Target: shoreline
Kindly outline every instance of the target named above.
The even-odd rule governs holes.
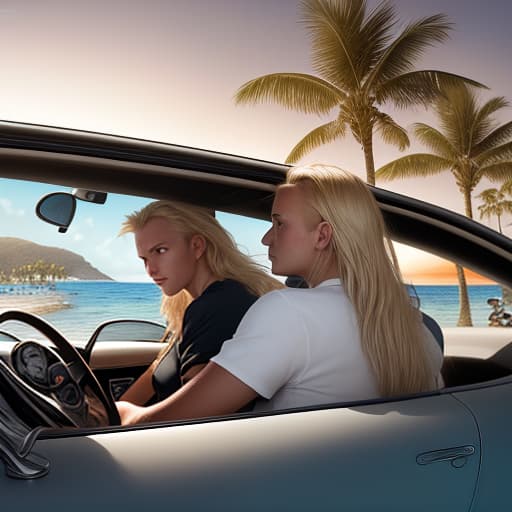
[[[0,295],[0,313],[1,313],[7,310],[17,309],[29,313],[41,315],[42,314],[46,314],[70,308],[73,306],[67,301],[65,296],[57,293],[53,293],[51,294],[47,294],[33,295],[29,294],[25,295],[4,294]]]

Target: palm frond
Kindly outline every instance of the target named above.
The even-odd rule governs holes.
[[[327,82],[313,75],[294,73],[278,73],[261,76],[242,85],[235,94],[235,104],[274,101],[281,104],[287,108],[307,113],[325,114],[344,100],[343,92]]]
[[[480,215],[480,219],[482,219],[486,217],[490,218],[490,216],[494,214],[495,206],[494,204],[482,204],[477,207],[478,212],[479,211]]]
[[[487,205],[495,203],[498,199],[500,192],[499,190],[495,188],[491,188],[489,189],[485,189],[475,197],[481,200],[482,200],[484,204],[479,207],[479,209],[484,206]]]
[[[494,147],[484,152],[473,158],[476,163],[481,166],[485,166],[489,165],[493,163],[499,163],[505,161],[512,160],[512,141],[501,145],[497,147]]]
[[[476,119],[478,123],[480,123],[492,117],[492,115],[501,110],[510,106],[510,104],[506,98],[502,96],[492,98],[485,103],[478,111]]]
[[[501,208],[496,204],[485,204],[478,206],[478,210],[480,214],[480,219],[489,218],[498,214],[501,214]]]
[[[479,206],[478,209],[480,212],[480,218],[495,216],[500,217],[505,213],[512,213],[512,201],[501,198],[503,199],[496,199],[498,200],[488,202]]]
[[[505,142],[512,141],[512,121],[500,126],[490,133],[482,140],[477,144],[473,148],[472,154],[479,155],[483,154],[489,150],[491,150]]]
[[[509,179],[503,183],[500,189],[504,194],[507,194],[512,195],[512,179]]]
[[[396,146],[401,152],[410,146],[410,141],[407,132],[403,127],[399,125],[387,114],[379,112],[376,117],[376,126],[384,142]]]
[[[487,177],[490,181],[495,182],[500,181],[504,181],[512,179],[512,160],[507,162],[503,162],[492,164],[482,168],[480,171],[483,176]]]
[[[488,136],[490,132],[496,128],[497,122],[493,115],[496,112],[508,106],[507,100],[503,97],[495,97],[486,102],[482,107],[475,112],[475,117],[473,129],[473,138],[475,144],[479,142]]]
[[[508,156],[508,152],[506,148],[511,148],[510,144],[512,143],[512,121],[511,121],[500,126],[487,135],[484,139],[480,141],[477,145],[473,147],[472,154],[482,158],[482,161],[488,160],[488,155],[492,155],[496,149],[500,153],[504,151]]]
[[[386,50],[379,61],[375,66],[368,79],[369,88],[375,84],[386,82],[398,76],[411,71],[418,60],[427,48],[443,42],[448,38],[448,33],[451,29],[453,25],[447,21],[447,17],[443,14],[438,14],[422,19],[408,25]]]
[[[423,123],[415,123],[413,126],[414,132],[417,138],[435,154],[449,160],[455,160],[457,157],[455,150],[448,139],[439,131],[433,127]]]
[[[473,127],[477,108],[475,97],[469,89],[463,83],[458,84],[452,84],[444,88],[440,97],[435,102],[434,107],[442,130],[459,156],[468,154],[468,145],[472,139],[472,127]]]
[[[428,154],[418,153],[405,156],[395,160],[383,166],[376,171],[375,175],[376,179],[391,180],[415,177],[424,177],[436,175],[451,168],[452,162],[436,155]]]
[[[512,201],[508,200],[506,200],[501,203],[501,205],[503,213],[512,213]]]
[[[286,163],[296,163],[305,155],[321,145],[333,142],[336,138],[345,136],[346,125],[338,121],[340,120],[335,120],[315,128],[296,144],[286,159]]]
[[[505,213],[512,213],[512,202],[506,198],[506,186],[502,186],[499,190],[495,188],[487,189],[483,191],[476,197],[484,202],[478,207],[480,214],[480,218],[495,216],[499,217]]]
[[[301,3],[301,7],[303,16],[302,21],[309,31],[312,42],[312,59],[313,69],[321,76],[330,82],[347,90],[354,90],[358,88],[362,78],[359,66],[361,54],[373,51],[361,40],[360,32],[365,16],[366,2],[362,0],[354,0],[342,2],[332,2],[324,0],[306,0]]]
[[[381,58],[383,53],[391,42],[392,38],[392,30],[397,22],[397,18],[394,6],[387,2],[380,2],[373,10],[369,12],[363,25],[360,32],[360,37],[361,41],[366,41],[368,46],[373,50],[370,52],[365,52],[360,55],[360,67],[362,77],[367,77]]]
[[[466,84],[474,87],[487,88],[486,86],[475,81],[455,74],[442,71],[430,70],[423,70],[421,71],[415,71],[397,76],[383,83],[376,88],[375,93],[376,101],[380,104],[389,101],[393,102],[398,108],[405,108],[415,104],[419,104],[428,105],[440,97],[447,88],[453,87],[462,84]]]

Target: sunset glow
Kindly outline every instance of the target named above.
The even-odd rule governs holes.
[[[24,1],[4,3],[0,11],[0,42],[6,50],[4,57],[0,117],[8,120],[96,131],[208,149],[282,163],[291,149],[306,133],[337,114],[333,110],[323,118],[287,110],[277,104],[235,105],[234,96],[241,84],[264,74],[287,71],[314,74],[308,32],[300,20],[299,2],[295,0],[264,1],[234,0],[149,0],[145,2],[105,2],[98,0],[82,3],[51,0],[47,2]],[[445,13],[454,25],[450,40],[443,45],[430,48],[417,64],[425,69],[439,69],[470,77],[487,85],[490,89],[481,93],[483,98],[509,95],[512,78],[512,67],[507,65],[512,47],[509,22],[512,17],[512,2],[489,0],[483,12],[480,0],[432,0],[426,1],[392,0],[402,24],[438,13]],[[389,182],[376,182],[378,186],[464,213],[463,198],[450,173],[424,178],[411,178]],[[319,148],[304,158],[302,163],[317,161],[334,164],[364,177],[364,158],[360,147],[351,135]],[[400,253],[405,277],[416,282],[457,283],[451,264]],[[436,123],[432,113],[422,108],[399,110],[385,104],[382,109],[407,129],[415,122]],[[87,243],[82,252],[99,268],[106,264],[105,247],[109,247],[118,226],[110,226],[111,232],[104,234],[97,247]],[[375,163],[378,167],[402,155],[395,147],[386,144],[377,133],[374,138]],[[261,228],[251,242],[237,223],[233,223],[233,236],[253,255],[266,252],[259,242]],[[120,277],[143,278],[143,271],[135,267],[131,269],[104,269]],[[502,220],[506,235],[512,233],[511,220],[508,215]],[[3,200],[13,200],[5,186],[0,191],[0,208]],[[502,123],[510,120],[512,113],[508,108],[498,120]],[[493,185],[483,179],[472,194]],[[423,151],[423,147],[413,139],[410,152]],[[468,274],[469,283],[488,282],[482,278]],[[131,208],[121,203],[120,218]],[[378,4],[378,0],[367,0],[370,10]],[[495,228],[497,219],[484,220]],[[3,235],[9,235],[9,226],[5,225]],[[34,240],[40,235],[34,229]]]
[[[446,261],[436,262],[432,261],[432,265],[424,268],[420,267],[419,268],[409,269],[403,273],[404,282],[422,285],[458,285],[456,269],[454,264]],[[487,278],[465,268],[466,281],[468,285],[486,285],[495,283]]]
[[[395,243],[394,246],[399,262],[403,278],[406,283],[410,283],[418,285],[458,285],[456,270],[455,264],[451,262],[441,258],[402,244]],[[468,285],[477,285],[494,284],[493,281],[470,270],[465,269],[465,274]]]

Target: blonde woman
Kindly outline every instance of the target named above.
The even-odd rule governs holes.
[[[231,237],[208,210],[168,201],[156,201],[127,217],[119,234],[133,232],[138,255],[144,263],[147,273],[162,290],[162,312],[168,321],[167,336],[170,340],[157,359],[148,369],[123,395],[122,399],[142,406],[154,397],[159,401],[167,397],[200,372],[210,359],[218,353],[224,340],[232,337],[241,319],[247,310],[260,295],[283,286],[247,256],[239,251]]]
[[[259,398],[256,409],[264,411],[320,404],[394,396],[433,390],[439,386],[442,354],[434,338],[423,325],[419,314],[412,306],[393,260],[392,246],[386,234],[384,221],[374,198],[364,183],[354,175],[334,167],[315,165],[290,170],[285,184],[278,188],[272,210],[272,226],[261,241],[268,247],[273,273],[303,276],[311,288],[278,290],[264,296],[254,303],[242,320],[233,339],[224,343],[220,352],[199,375],[171,397],[153,406],[141,408],[121,403],[119,409],[123,424],[227,414],[236,411],[253,399]]]

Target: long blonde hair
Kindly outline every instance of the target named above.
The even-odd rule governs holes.
[[[385,397],[430,390],[434,384],[422,332],[419,312],[413,308],[403,283],[391,242],[386,232],[385,223],[376,201],[364,182],[356,176],[337,167],[316,164],[310,166],[293,168],[288,171],[286,184],[299,186],[304,190],[307,200],[320,217],[332,226],[333,234],[329,250],[325,251],[325,259],[334,257],[340,278],[348,296],[354,306],[359,324],[362,348],[376,377],[381,395]]]
[[[149,204],[140,210],[128,215],[121,227],[120,235],[136,231],[144,227],[149,220],[155,217],[161,217],[167,219],[177,231],[184,235],[188,239],[197,234],[203,236],[206,241],[206,248],[203,256],[208,267],[217,280],[233,279],[245,286],[248,291],[258,297],[274,289],[283,288],[282,284],[267,273],[262,266],[253,261],[250,257],[239,251],[233,238],[220,224],[215,218],[213,211],[203,208],[182,203],[159,200]],[[162,295],[161,312],[166,318],[168,323],[166,337],[171,333],[170,346],[181,337],[183,317],[186,309],[193,299],[189,292],[184,289],[173,296]]]

